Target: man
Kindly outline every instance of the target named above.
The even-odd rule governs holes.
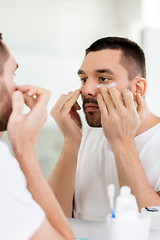
[[[112,37],[99,39],[95,42],[86,50],[86,54],[78,73],[82,83],[81,89],[66,95],[62,95],[52,110],[51,114],[57,123],[64,136],[64,144],[61,155],[53,172],[50,177],[49,182],[67,217],[71,217],[73,211],[74,217],[89,220],[105,221],[106,216],[109,212],[109,205],[107,195],[107,186],[111,183],[115,183],[116,195],[118,195],[120,186],[127,185],[131,187],[132,192],[136,197],[138,203],[139,209],[146,206],[151,206],[160,205],[160,133],[160,118],[151,113],[147,107],[144,100],[146,89],[146,84],[145,59],[143,51],[136,43],[124,38]],[[77,110],[79,109],[76,102],[81,92],[83,103],[83,107],[89,127],[83,129],[83,137],[82,135]],[[72,207],[73,197],[74,195],[74,207]]]
[[[35,150],[35,143],[46,120],[47,116],[47,111],[46,107],[49,99],[50,93],[46,90],[40,88],[27,85],[25,86],[17,86],[13,81],[13,76],[17,67],[17,63],[4,43],[0,33],[0,131],[5,131],[7,129],[9,138],[11,142],[16,159],[11,155],[6,144],[0,140],[0,150],[1,154],[0,169],[0,188],[1,192],[0,205],[0,239],[7,240],[11,239],[15,240],[32,239],[30,240],[53,239],[66,240],[75,239],[71,230],[58,204],[54,195],[50,189],[43,175],[39,165]],[[24,100],[30,109],[29,113],[25,115],[22,113],[24,105]]]

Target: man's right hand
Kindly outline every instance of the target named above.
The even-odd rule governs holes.
[[[59,127],[63,135],[66,142],[71,142],[76,143],[76,142],[80,143],[82,134],[81,131],[81,120],[79,115],[76,110],[80,110],[80,106],[78,105],[77,100],[80,94],[81,90],[79,88],[77,91],[71,92],[66,95],[64,94],[60,97],[51,111],[51,115],[54,119]]]
[[[9,138],[11,142],[15,154],[22,153],[22,150],[26,151],[33,150],[38,137],[47,119],[47,104],[50,96],[50,92],[47,90],[29,85],[25,85],[21,86],[17,86],[17,91],[13,93],[12,102],[12,113],[9,119],[7,129]],[[30,108],[30,112],[27,114],[23,114],[24,102],[25,100],[26,105]]]

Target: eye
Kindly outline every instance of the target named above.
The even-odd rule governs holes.
[[[87,81],[87,78],[81,78],[81,82],[84,83]]]
[[[106,82],[110,80],[112,80],[108,77],[101,77],[100,80],[102,82]]]

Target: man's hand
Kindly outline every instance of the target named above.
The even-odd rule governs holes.
[[[101,113],[101,120],[102,126],[104,133],[105,136],[111,145],[114,144],[118,143],[120,141],[125,141],[125,142],[131,139],[133,140],[136,135],[137,131],[144,116],[146,106],[144,101],[142,97],[138,94],[137,95],[137,110],[136,108],[132,93],[127,89],[123,90],[121,94],[116,88],[114,88],[106,89],[102,87],[100,88],[101,94],[99,94],[97,99]]]
[[[78,144],[81,140],[81,135],[82,137],[81,130],[81,120],[79,115],[76,110],[80,110],[80,106],[78,105],[77,100],[80,94],[81,90],[80,89],[73,92],[71,92],[66,95],[64,94],[60,97],[51,111],[51,115],[54,119],[59,127],[63,135],[66,142],[78,142]]]
[[[12,113],[9,119],[8,126],[7,125],[8,135],[10,140],[14,151],[18,152],[18,153],[22,151],[22,149],[26,150],[31,148],[34,149],[35,144],[38,137],[41,131],[41,130],[45,123],[47,118],[47,109],[46,107],[50,96],[50,92],[41,88],[28,85],[23,85],[25,86],[18,86],[17,89],[18,91],[14,92],[12,98]],[[29,108],[30,108],[30,112],[27,114],[23,114],[24,103],[24,101]]]

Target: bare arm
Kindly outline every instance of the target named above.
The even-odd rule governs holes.
[[[75,239],[73,234],[61,209],[56,199],[47,182],[44,177],[39,165],[37,157],[34,149],[36,141],[43,126],[45,122],[47,117],[47,113],[46,106],[48,102],[50,96],[49,92],[43,89],[35,87],[29,86],[23,86],[18,88],[21,92],[18,91],[13,94],[12,108],[13,110],[7,128],[9,137],[13,147],[14,153],[26,178],[27,182],[27,187],[31,194],[33,198],[42,208],[46,214],[46,218],[42,225],[32,237],[31,240],[40,239],[49,239],[69,240]],[[26,115],[22,114],[24,103],[22,92],[24,94],[27,104],[31,109],[30,113]],[[30,96],[26,96],[28,92]],[[32,97],[36,95],[36,98]]]
[[[157,193],[153,190],[148,181],[146,177],[142,166],[138,156],[134,142],[134,137],[139,127],[145,111],[145,104],[143,98],[139,95],[137,96],[138,112],[136,109],[134,102],[132,93],[128,90],[122,91],[123,99],[119,92],[114,88],[112,88],[107,91],[101,88],[101,95],[98,96],[98,100],[101,112],[103,130],[105,135],[111,146],[114,154],[118,177],[120,186],[127,185],[131,187],[132,192],[136,197],[138,204],[140,210],[142,207],[149,206],[160,205],[160,199]]]
[[[79,98],[80,91],[76,91],[67,95],[62,95],[54,107],[51,112],[52,117],[53,117],[61,130],[64,137],[64,145],[61,154],[57,163],[49,179],[49,184],[56,196],[64,212],[67,217],[72,217],[73,194],[74,196],[75,180],[77,163],[77,159],[81,138],[81,129],[80,131],[81,124],[79,116],[77,112],[78,107],[76,103],[78,96]]]
[[[67,143],[65,143],[62,150],[60,157],[48,181],[50,186],[55,194],[55,195],[59,202],[66,216],[67,217],[71,218],[72,216],[72,211],[73,199],[75,184],[76,169],[77,163],[77,156],[79,147],[75,146],[74,148],[73,144]]]
[[[160,205],[160,198],[159,196],[153,189],[150,185],[147,179],[140,161],[138,156],[134,142],[135,141],[129,142],[130,141],[124,142],[126,141],[120,143],[116,143],[119,144],[118,149],[117,146],[112,145],[112,150],[113,150],[116,163],[116,165],[118,176],[120,186],[122,186],[126,185],[131,187],[132,191],[132,192],[136,197],[139,208],[140,210],[142,207],[149,206],[156,206]]]

